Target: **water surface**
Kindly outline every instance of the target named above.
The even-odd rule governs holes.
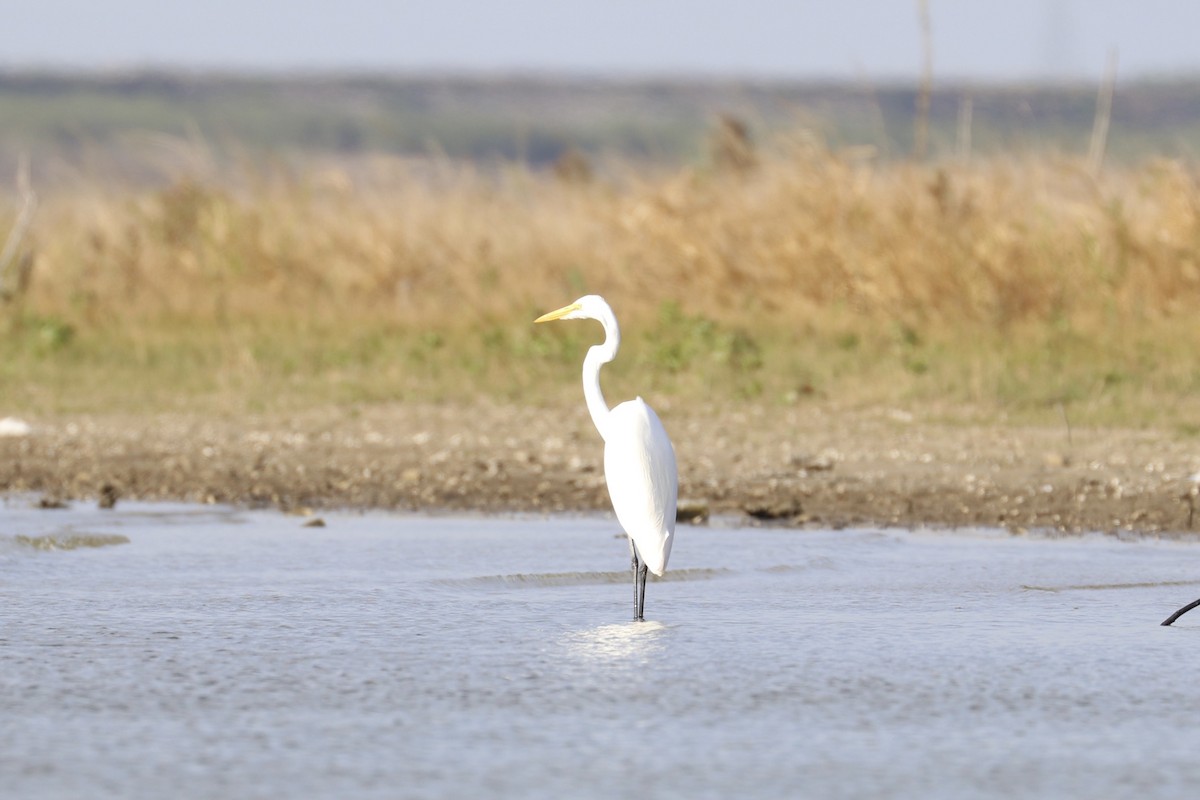
[[[626,547],[609,519],[327,515],[324,529],[275,513],[123,503],[115,510],[40,511],[14,500],[0,508],[0,796],[21,797],[715,797],[1185,797],[1199,784],[1200,610],[1169,629],[1157,625],[1171,610],[1200,595],[1200,545],[1174,542],[1120,542],[1102,537],[1048,541],[988,533],[824,532],[682,527],[666,581],[650,583],[645,624],[630,623],[633,599]],[[68,550],[45,546],[44,536],[85,543]]]

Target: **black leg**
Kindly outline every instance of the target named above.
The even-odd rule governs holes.
[[[637,621],[644,621],[644,610],[645,590],[648,573],[648,568],[645,563],[641,563],[637,574],[638,600],[636,618]]]
[[[637,555],[635,551],[632,557],[632,565],[635,606],[635,621],[640,618],[641,597],[639,591],[639,587],[638,580],[640,563]]]
[[[1184,614],[1200,605],[1200,599],[1199,599],[1179,609],[1164,621],[1160,624],[1163,626],[1169,626]]]

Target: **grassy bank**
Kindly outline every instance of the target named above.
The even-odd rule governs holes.
[[[1173,426],[1187,432],[1200,422],[1197,309],[1200,305],[1200,186],[1192,166],[1166,160],[1092,176],[1076,161],[1042,158],[923,166],[884,164],[798,138],[760,155],[758,166],[744,171],[611,172],[602,180],[565,180],[519,168],[485,174],[458,164],[378,160],[366,170],[276,174],[262,167],[234,178],[196,175],[159,190],[123,189],[86,181],[44,197],[24,246],[33,256],[29,285],[4,305],[0,376],[6,413],[122,409],[277,410],[317,404],[468,398],[482,394],[529,403],[575,398],[578,363],[599,329],[582,323],[533,328],[531,319],[588,291],[606,295],[627,332],[621,358],[605,373],[611,397],[651,392],[667,404],[741,399],[792,404],[823,397],[847,404],[964,404],[1057,420],[1062,406],[1075,420]]]

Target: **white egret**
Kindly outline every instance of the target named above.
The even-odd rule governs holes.
[[[610,410],[604,398],[599,381],[600,366],[615,359],[620,343],[619,328],[613,311],[601,296],[587,295],[564,307],[539,317],[535,323],[557,320],[592,319],[601,322],[605,332],[604,342],[589,349],[583,363],[583,388],[588,411],[605,444],[604,457],[605,478],[616,517],[630,541],[635,593],[635,620],[643,620],[644,600],[647,571],[662,577],[666,568],[674,538],[678,485],[676,462],[673,446],[658,416],[640,397],[620,404]]]

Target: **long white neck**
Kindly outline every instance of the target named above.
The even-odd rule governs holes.
[[[620,343],[620,333],[615,317],[607,307],[599,319],[603,326],[606,334],[604,343],[589,348],[583,364],[583,386],[586,403],[593,421],[602,438],[606,438],[606,426],[610,411],[601,389],[599,377],[600,367],[614,359],[618,351]]]

